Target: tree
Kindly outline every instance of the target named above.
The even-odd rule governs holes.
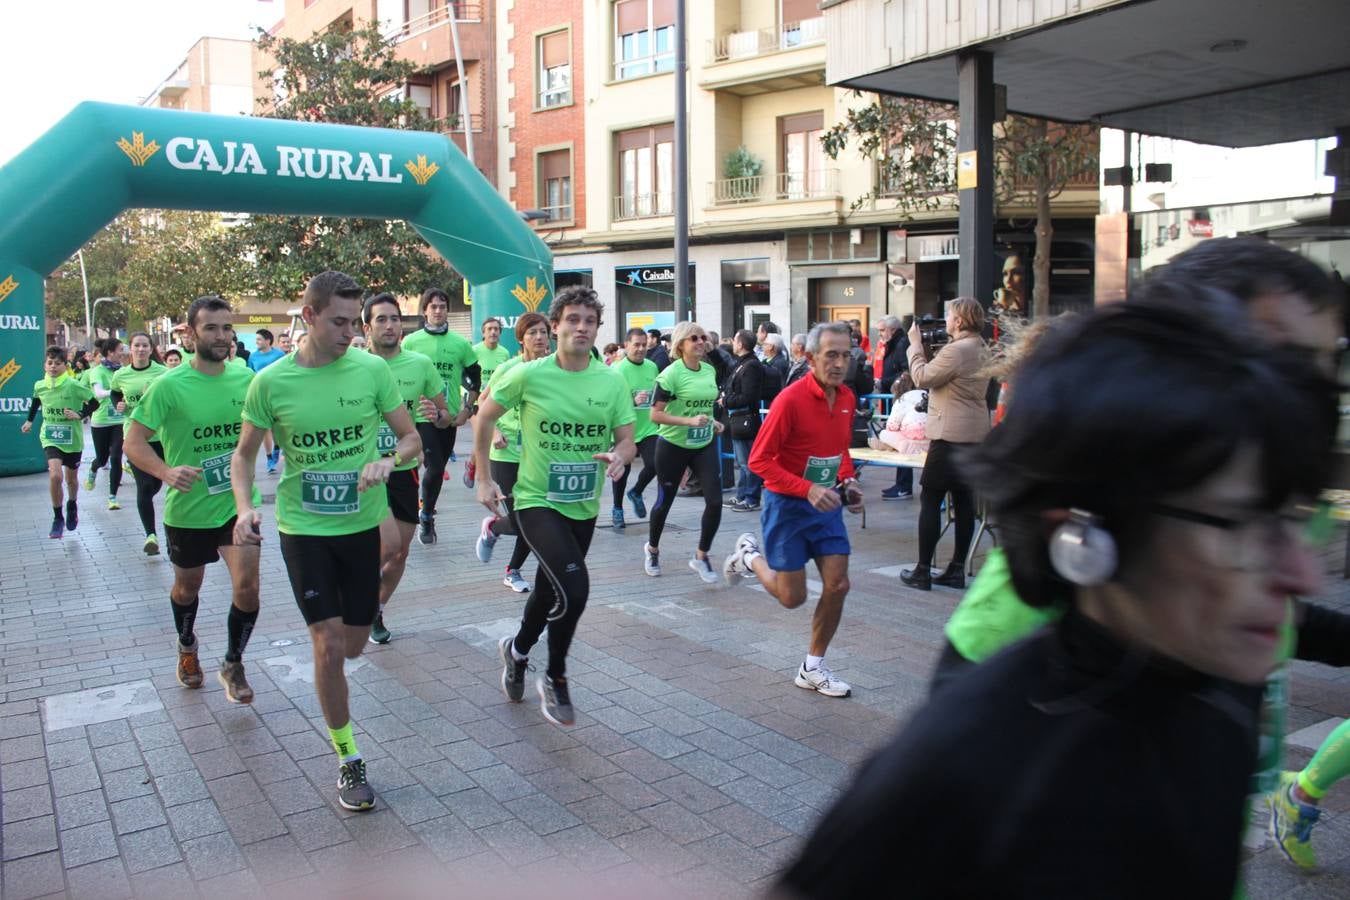
[[[828,129],[821,139],[824,150],[834,160],[853,142],[861,156],[878,161],[877,187],[853,203],[854,208],[881,197],[897,200],[897,208],[906,219],[921,210],[936,210],[953,203],[957,195],[956,168],[957,108],[949,104],[878,95],[869,105],[850,109],[845,120]],[[1034,272],[1032,311],[1036,317],[1049,315],[1050,255],[1054,231],[1050,204],[1078,175],[1097,168],[1097,128],[1090,126],[1071,125],[1013,115],[995,127],[995,193],[999,204],[1028,203],[1036,209]]]
[[[297,297],[310,275],[330,268],[348,273],[369,290],[414,295],[433,283],[455,297],[461,289],[459,277],[406,222],[326,217],[253,215],[225,233],[225,242],[236,257],[249,262],[239,269],[234,288],[268,297]],[[332,29],[301,41],[260,32],[255,45],[275,62],[275,69],[258,73],[274,85],[274,96],[258,100],[258,114],[265,117],[413,130],[433,130],[434,124],[405,93],[404,85],[421,71],[415,64],[396,58],[394,45],[372,24],[355,30]]]
[[[92,236],[82,249],[90,303],[101,297],[120,297],[124,295],[123,273],[132,253],[132,232],[136,227],[131,214],[124,212]],[[85,322],[85,293],[79,257],[76,253],[47,277],[45,303],[47,316],[81,327]],[[106,304],[100,308],[98,326],[107,329],[125,326],[127,311],[118,304],[111,304],[111,311]]]
[[[217,214],[182,210],[132,212],[132,216],[138,224],[130,256],[122,273],[122,289],[128,311],[147,321],[165,316],[181,322],[192,299],[207,294],[226,294],[239,277],[241,263],[228,246],[225,237],[226,228]]]

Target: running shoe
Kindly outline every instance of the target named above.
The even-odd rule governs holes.
[[[424,545],[430,545],[435,544],[437,539],[434,516],[424,513],[420,514],[420,526],[418,536],[419,542]]]
[[[1316,857],[1310,841],[1311,831],[1320,816],[1320,809],[1315,805],[1302,803],[1294,797],[1292,792],[1297,779],[1297,772],[1283,772],[1280,776],[1276,788],[1267,798],[1270,810],[1269,831],[1272,840],[1281,850],[1287,859],[1302,869],[1316,868]]]
[[[499,651],[503,664],[503,669],[501,679],[502,688],[507,698],[512,702],[522,702],[524,693],[524,680],[528,665],[528,660],[516,660],[512,652],[513,636],[502,637],[499,643]]]
[[[532,586],[521,574],[519,570],[508,567],[505,572],[505,576],[502,583],[518,593],[528,593],[532,590]]]
[[[449,458],[449,462],[453,463],[458,461],[458,457],[456,452],[451,451]]]
[[[498,539],[497,535],[493,533],[492,526],[498,517],[494,515],[490,515],[482,519],[479,535],[475,544],[476,555],[482,564],[490,562],[493,550]]]
[[[760,503],[753,501],[741,501],[733,510],[737,512],[752,512],[760,510]]]
[[[625,530],[626,525],[622,508],[614,508],[611,512],[611,520],[613,531],[621,531]]]
[[[86,491],[91,491],[95,490],[97,470],[91,467],[84,483],[84,487]]]
[[[462,478],[462,482],[465,488],[472,490],[475,486],[475,478],[476,466],[474,460],[471,459],[466,462]]]
[[[626,496],[633,506],[635,517],[640,519],[647,517],[647,510],[642,495],[631,489],[626,492]]]
[[[72,532],[78,529],[78,508],[77,503],[73,501],[66,502],[65,510],[66,530]]]
[[[740,535],[737,540],[734,551],[725,559],[722,568],[723,578],[727,585],[734,587],[747,577],[753,573],[750,564],[751,557],[759,552],[757,537],[752,533],[748,532]]]
[[[538,678],[536,684],[540,698],[542,714],[550,721],[558,725],[572,725],[576,721],[572,707],[566,678],[552,678],[546,675]]]
[[[125,475],[133,475],[132,470],[129,462],[124,461],[122,465],[122,469]]]
[[[732,496],[731,498],[724,500],[722,506],[733,509],[740,505],[742,501],[738,497]]]
[[[715,584],[719,579],[717,573],[713,570],[710,560],[706,557],[700,558],[695,555],[691,557],[688,564],[690,568],[694,570],[703,581],[708,584]]]
[[[798,687],[816,691],[826,696],[833,697],[848,697],[851,693],[851,687],[832,673],[823,663],[817,668],[813,670],[806,670],[804,662],[799,669],[794,682]]]
[[[233,662],[223,659],[218,674],[218,678],[225,690],[226,697],[230,702],[240,704],[250,704],[254,697],[254,692],[246,679],[242,660]]]
[[[644,570],[648,576],[656,577],[660,575],[661,571],[659,561],[659,550],[650,547],[650,545],[644,543]]]
[[[149,556],[159,555],[160,551],[156,535],[150,534],[146,536],[143,546],[144,553]]]
[[[198,660],[197,649],[195,645],[190,649],[186,649],[179,640],[178,647],[177,679],[184,688],[195,689],[200,688],[203,682],[203,673]]]
[[[367,781],[365,764],[363,759],[358,758],[341,765],[338,782],[338,797],[340,805],[347,810],[356,811],[365,811],[373,808],[375,804],[375,794]]]
[[[54,539],[60,539],[64,536],[65,528],[65,522],[63,517],[57,513],[54,517],[49,534],[49,538]]]
[[[266,463],[266,474],[275,476],[277,468],[277,462],[270,456],[269,456]]]
[[[391,638],[391,634],[383,622],[383,613],[378,612],[373,623],[369,637],[370,642],[376,644],[385,644],[390,642]]]
[[[109,496],[107,504],[107,509],[111,511],[120,510],[121,508],[117,497],[113,496]]]
[[[912,499],[912,492],[901,490],[897,485],[881,490],[881,497],[885,500],[905,500]]]

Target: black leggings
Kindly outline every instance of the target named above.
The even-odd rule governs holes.
[[[519,529],[512,494],[518,475],[518,463],[492,460],[489,465],[492,478],[506,497],[507,516],[497,518],[492,527],[493,533],[499,536],[512,535],[517,536],[508,568],[518,571],[527,559],[529,552],[529,545],[519,537]]]
[[[415,425],[422,441],[424,453],[424,469],[421,486],[423,511],[423,516],[435,516],[436,506],[443,484],[443,476],[454,447],[457,429],[453,426],[443,429],[439,428],[428,422]]]
[[[918,524],[919,538],[919,566],[931,566],[941,531],[941,506],[946,495],[950,493],[952,506],[955,515],[953,564],[964,566],[974,532],[975,504],[973,492],[960,476],[952,455],[964,445],[935,439],[930,446],[920,482],[922,486]]]
[[[110,426],[91,426],[91,432],[95,455],[90,472],[96,471],[109,464],[109,480],[110,496],[115,496],[119,490],[122,478],[123,444],[123,428],[120,424]]]
[[[658,482],[658,494],[656,506],[651,513],[648,544],[658,549],[667,516],[676,496],[684,471],[688,468],[701,483],[705,508],[702,516],[698,549],[706,554],[720,525],[722,511],[720,486],[721,474],[716,439],[696,451],[680,447],[662,438],[658,438],[655,456],[655,469]]]
[[[160,489],[162,484],[160,480],[144,472],[132,463],[131,467],[137,490],[137,510],[146,535],[155,534],[156,526],[153,499]],[[149,445],[161,459],[164,459],[164,452],[161,444],[157,441],[150,441]]]
[[[527,655],[547,626],[549,657],[547,673],[550,678],[562,678],[565,673],[567,653],[589,595],[589,575],[584,561],[594,533],[595,519],[573,520],[551,508],[533,507],[515,511],[520,534],[538,559],[538,570],[533,589],[527,600],[520,628],[514,640],[515,650]]]
[[[637,444],[637,452],[643,462],[643,469],[633,487],[634,493],[641,494],[656,475],[655,458],[657,435],[651,434]],[[622,509],[627,483],[632,466],[631,464],[625,467],[623,475],[612,483],[613,489],[613,508]]]

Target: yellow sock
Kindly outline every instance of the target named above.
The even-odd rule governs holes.
[[[354,739],[352,731],[352,724],[350,719],[345,725],[337,729],[329,728],[330,738],[341,762],[346,763],[359,758],[361,755]]]

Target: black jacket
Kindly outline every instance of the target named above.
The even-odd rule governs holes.
[[[724,397],[724,406],[730,415],[752,408],[757,410],[763,395],[763,364],[753,355],[753,352],[737,358],[727,380]]]
[[[662,370],[670,364],[670,358],[668,350],[664,344],[658,344],[658,346],[647,355],[647,359],[649,359],[658,367],[658,371]]]
[[[897,332],[890,341],[882,344],[878,348],[878,352],[883,354],[883,367],[880,381],[876,385],[876,391],[882,393],[889,393],[896,378],[908,368],[907,351],[910,343],[904,334]]]

